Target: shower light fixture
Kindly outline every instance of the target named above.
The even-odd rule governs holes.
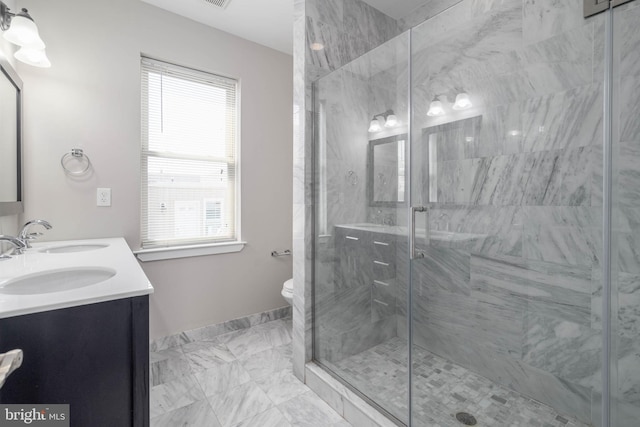
[[[452,107],[452,109],[457,111],[460,110],[468,109],[468,108],[472,107],[472,104],[468,94],[465,92],[460,92],[462,93],[458,93],[456,97],[455,102]]]
[[[400,123],[397,117],[392,110],[388,110],[383,113],[378,114],[374,115],[370,123],[368,131],[371,132],[376,132],[381,131],[383,127],[388,128],[392,128],[398,126]]]
[[[21,47],[14,55],[20,61],[36,67],[50,67],[51,64],[46,55],[45,50],[45,45],[39,35],[38,28],[25,7],[17,14],[12,13],[5,3],[0,0],[0,29],[4,32],[3,37],[8,41]]]
[[[443,103],[437,98],[439,97],[435,97],[432,101],[429,106],[429,109],[427,113],[427,116],[434,117],[441,116],[445,114],[444,108],[443,107]]]
[[[311,50],[315,51],[319,51],[324,49],[324,44],[319,42],[315,42],[310,45]]]
[[[370,123],[370,125],[368,131],[369,132],[377,132],[381,130],[383,128],[381,127],[379,119],[374,116]]]

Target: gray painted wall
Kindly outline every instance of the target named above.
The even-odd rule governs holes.
[[[291,141],[292,57],[186,19],[139,1],[118,0],[106,2],[71,0],[56,1],[32,0],[27,5],[38,25],[53,66],[47,70],[18,64],[17,68],[25,84],[25,133],[25,212],[21,219],[42,218],[49,220],[55,227],[42,238],[48,240],[124,236],[132,249],[139,249],[140,171],[140,54],[241,79],[242,239],[249,243],[240,253],[144,263],[142,267],[156,289],[151,299],[151,337],[156,338],[287,305],[280,294],[282,283],[291,276],[291,259],[271,258],[270,251],[291,248],[292,146]],[[93,173],[84,180],[66,178],[59,164],[60,157],[74,147],[83,148],[93,163]],[[112,207],[96,208],[95,201],[96,187],[112,187]],[[9,225],[2,232],[16,232]]]

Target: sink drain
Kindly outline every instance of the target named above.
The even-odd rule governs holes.
[[[477,424],[477,421],[475,417],[468,413],[464,412],[458,412],[455,417],[458,421],[465,425],[472,426]]]

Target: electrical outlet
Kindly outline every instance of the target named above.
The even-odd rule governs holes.
[[[111,188],[97,188],[97,206],[111,206]]]

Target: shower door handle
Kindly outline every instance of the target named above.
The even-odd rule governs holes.
[[[428,212],[428,208],[424,206],[418,206],[414,207],[411,207],[410,224],[409,240],[410,250],[410,259],[412,260],[420,258],[424,258],[425,254],[421,252],[416,253],[415,248],[415,231],[416,233],[415,220],[416,212]]]

